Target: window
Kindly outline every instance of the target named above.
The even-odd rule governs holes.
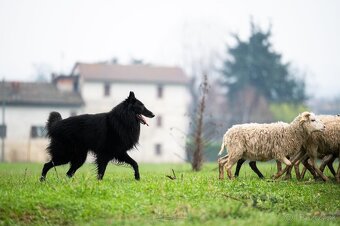
[[[6,138],[7,127],[6,124],[0,124],[0,138]]]
[[[162,127],[162,123],[163,119],[162,121],[162,116],[157,116],[157,127]]]
[[[31,138],[42,138],[46,137],[47,133],[47,132],[45,128],[45,126],[31,126],[31,130],[30,135]]]
[[[158,85],[157,90],[157,96],[158,98],[162,98],[163,96],[163,86],[162,85]]]
[[[156,144],[155,147],[155,155],[160,156],[162,155],[162,148],[161,144]]]
[[[104,86],[104,96],[107,96],[105,97],[110,96],[110,88],[111,88],[109,83],[105,83]]]

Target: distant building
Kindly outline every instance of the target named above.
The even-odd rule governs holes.
[[[63,117],[67,117],[82,113],[84,103],[80,94],[71,90],[70,91],[57,89],[55,85],[48,83],[9,82],[0,83],[0,112],[0,124],[2,124],[3,110],[3,105],[5,109],[5,123],[6,127],[5,150],[5,161],[11,162],[18,161],[45,161],[48,157],[44,150],[48,144],[45,135],[46,132],[44,128],[50,111],[57,111],[61,113]],[[1,144],[0,146],[0,154],[1,152]]]
[[[188,88],[189,80],[181,68],[175,67],[159,67],[141,64],[131,65],[108,64],[102,63],[92,64],[77,63],[69,76],[54,76],[54,82],[60,90],[69,91],[75,90],[80,93],[85,103],[84,112],[89,113],[109,112],[116,105],[128,97],[129,91],[134,91],[137,98],[141,100],[157,117],[148,120],[150,127],[141,125],[141,134],[138,149],[129,153],[138,161],[143,162],[182,162],[186,159],[185,146],[185,136],[188,130],[189,120],[187,113],[190,100],[190,94]]]

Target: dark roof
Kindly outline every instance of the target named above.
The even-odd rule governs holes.
[[[0,100],[1,102],[5,99],[7,105],[26,105],[41,106],[71,106],[75,107],[82,106],[84,102],[80,94],[75,92],[66,92],[58,90],[56,86],[50,83],[44,83],[22,82],[6,82],[4,83],[0,82]]]
[[[111,64],[101,63],[91,64],[81,63],[77,63],[72,70],[71,75],[79,75],[86,81],[96,81],[119,82],[136,82],[159,83],[182,84],[188,84],[189,80],[181,68],[177,67],[166,67],[146,65],[127,65]]]

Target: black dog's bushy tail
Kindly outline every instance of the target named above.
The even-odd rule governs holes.
[[[61,113],[55,112],[51,112],[47,121],[47,122],[46,126],[48,135],[50,135],[50,132],[52,127],[55,122],[62,120],[62,118],[60,114]]]

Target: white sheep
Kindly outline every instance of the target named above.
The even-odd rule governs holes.
[[[314,133],[308,137],[307,144],[306,142],[305,149],[310,160],[310,162],[314,169],[325,181],[329,179],[323,175],[322,170],[317,167],[316,162],[317,157],[331,156],[329,158],[334,160],[335,157],[340,157],[340,116],[325,115],[321,115],[317,117],[324,123],[326,128],[324,132],[318,133],[320,132]],[[340,183],[340,163],[339,167],[335,176],[336,180]],[[303,160],[307,162],[307,157]]]
[[[235,125],[225,133],[219,154],[220,156],[226,147],[228,151],[227,157],[223,157],[219,159],[220,179],[223,179],[223,166],[224,166],[230,179],[233,178],[231,171],[232,166],[240,159],[245,159],[253,161],[267,161],[273,159],[279,160],[289,166],[291,163],[285,156],[292,156],[302,148],[308,138],[313,132],[324,130],[325,126],[313,113],[307,112],[303,112],[293,120],[290,124],[281,122],[266,124],[259,124],[255,123]]]

